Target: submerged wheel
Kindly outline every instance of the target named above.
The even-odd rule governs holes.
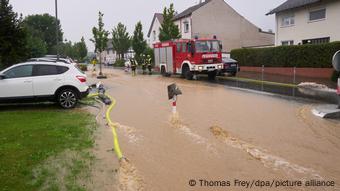
[[[214,72],[208,72],[208,79],[211,80],[215,80],[217,73],[217,71],[212,71]]]
[[[161,75],[165,77],[166,75],[166,71],[164,66],[162,66],[161,69]]]
[[[76,91],[71,89],[65,89],[60,92],[58,96],[58,102],[61,107],[65,109],[69,109],[73,108],[77,105],[78,99],[78,97]]]
[[[190,71],[189,66],[185,65],[186,66],[183,66],[182,72],[182,76],[183,76],[188,80],[192,80],[194,75],[192,75],[194,74]]]

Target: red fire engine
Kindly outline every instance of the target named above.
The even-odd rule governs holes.
[[[191,80],[198,74],[208,74],[210,79],[214,79],[216,75],[219,70],[223,69],[221,47],[222,49],[221,42],[215,38],[209,39],[183,39],[158,43],[154,44],[155,67],[158,68],[163,76],[169,76],[173,74],[179,74],[189,80]]]

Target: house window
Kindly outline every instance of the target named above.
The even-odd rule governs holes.
[[[330,41],[330,37],[326,37],[324,38],[308,39],[302,40],[302,44],[318,44],[329,43]]]
[[[288,40],[290,41],[284,41],[280,42],[282,43],[282,46],[294,45],[294,41],[292,40]]]
[[[153,31],[153,41],[156,41],[156,31]]]
[[[321,20],[326,18],[326,9],[319,9],[321,10],[310,11],[309,14],[309,21],[314,21]]]
[[[282,19],[281,25],[282,27],[291,26],[295,24],[295,19],[294,15],[286,15],[288,16],[284,16]]]
[[[184,33],[188,33],[189,31],[189,23],[190,22],[186,21],[184,23]]]

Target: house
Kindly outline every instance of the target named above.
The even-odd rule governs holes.
[[[148,45],[151,47],[153,47],[153,44],[159,42],[159,40],[160,28],[163,22],[164,18],[163,19],[163,14],[159,13],[155,13],[147,35],[148,39]]]
[[[101,56],[102,63],[105,64],[111,64],[115,63],[115,62],[118,57],[117,52],[113,50],[112,39],[109,39],[107,43],[107,47],[105,51],[101,52],[100,56]],[[99,60],[99,56],[97,59]]]
[[[109,39],[107,43],[107,47],[106,50],[97,55],[97,59],[99,60],[99,56],[101,56],[102,63],[104,64],[111,65],[115,63],[118,58],[119,60],[120,55],[116,54],[118,53],[113,49],[112,39]],[[132,48],[128,48],[130,49],[124,54],[124,59],[126,60],[135,56],[135,53],[133,49]]]
[[[276,14],[276,31],[275,44],[276,46],[283,45],[313,44],[317,44],[331,42],[340,40],[340,0],[288,0],[268,13],[267,15]]]
[[[233,49],[247,47],[259,47],[274,46],[274,40],[275,34],[270,32],[265,32],[253,24],[237,12],[223,0],[207,0],[198,4],[188,8],[174,17],[174,22],[179,28],[182,38],[191,39],[196,37],[201,38],[212,38],[215,36],[222,41],[224,52],[229,52]],[[156,25],[152,24],[151,27],[153,32],[159,30]],[[158,38],[157,33],[156,34],[156,38]]]

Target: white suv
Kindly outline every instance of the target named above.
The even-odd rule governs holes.
[[[0,72],[0,103],[16,102],[47,101],[53,101],[59,103],[60,106],[66,109],[74,108],[79,100],[87,96],[89,91],[89,87],[86,83],[86,75],[73,65],[60,62],[34,61],[14,65]]]

